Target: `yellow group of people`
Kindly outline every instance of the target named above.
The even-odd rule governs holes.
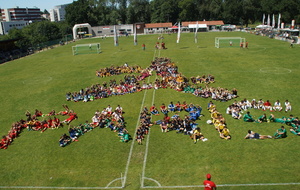
[[[229,129],[227,127],[226,121],[222,114],[221,113],[217,111],[216,106],[217,105],[213,104],[210,100],[210,103],[208,105],[208,109],[211,115],[211,119],[213,119],[209,123],[214,125],[215,129],[219,132],[220,138],[228,140],[229,139],[231,139],[231,137]]]

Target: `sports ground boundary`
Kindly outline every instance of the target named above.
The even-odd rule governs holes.
[[[117,178],[108,183],[106,187],[64,187],[30,186],[0,186],[0,189],[126,189],[126,185],[128,172],[134,147],[136,134],[135,133],[132,141],[125,169],[125,174],[119,178]],[[171,186],[165,186],[161,185],[158,181],[151,178],[145,177],[145,173],[147,164],[148,148],[150,139],[151,129],[150,130],[146,140],[145,147],[145,154],[143,162],[143,166],[141,178],[140,183],[140,188],[145,189],[172,189],[179,188],[183,189],[192,188],[198,188],[205,187],[202,185],[193,185]],[[237,187],[270,186],[283,186],[300,185],[300,183],[296,183],[290,182],[292,183],[267,183],[245,184],[217,184],[217,187]],[[275,67],[275,70],[271,70],[274,68],[264,68],[258,71],[260,72],[267,73],[278,72],[283,69],[287,73],[293,72],[289,69]],[[145,180],[154,181],[158,186],[145,186],[144,183]],[[145,91],[141,106],[141,112],[144,105],[148,90]],[[122,186],[115,186],[109,187],[117,181],[121,181]],[[152,99],[152,105],[155,98],[155,91],[154,89]],[[140,120],[138,115],[137,123],[135,130],[137,129]],[[156,51],[155,49],[154,56],[155,58],[156,53],[160,54],[160,50]],[[283,74],[281,73],[274,73],[277,74]],[[149,76],[148,80],[151,78]]]

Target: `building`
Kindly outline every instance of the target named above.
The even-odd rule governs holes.
[[[152,33],[157,33],[164,32],[169,29],[172,28],[172,23],[170,22],[168,23],[151,23],[145,24],[144,32],[145,34]]]
[[[114,25],[109,25],[105,26],[98,26],[92,27],[92,30],[93,36],[109,36],[114,34]],[[130,35],[134,33],[134,25],[132,24],[124,24],[120,25],[116,25],[116,28],[118,35],[122,36],[123,35]],[[143,27],[142,26],[142,24],[139,24],[139,28]],[[137,33],[139,33],[138,30],[137,28]]]
[[[205,28],[205,24],[208,30],[211,30],[220,29],[223,24],[224,26],[224,22],[220,20],[216,20],[218,21],[196,21],[182,22],[182,27],[186,27],[188,28],[196,26],[198,22],[198,25]]]
[[[42,18],[46,20],[50,20],[50,14],[45,14],[45,13],[41,15]]]
[[[24,21],[20,20],[22,21],[18,21],[2,22],[4,21],[0,22],[0,35],[3,35],[8,34],[9,30],[13,29],[14,28],[21,29],[29,24],[29,21]]]
[[[66,12],[65,9],[69,4],[63,4],[65,5],[60,5],[56,6],[52,9],[50,9],[50,18],[51,22],[55,22],[64,21],[65,19]]]
[[[42,20],[41,16],[41,12],[39,8],[20,8],[19,7],[15,8],[1,9],[1,13],[3,21],[9,22],[14,21],[26,21],[31,22],[40,21]]]

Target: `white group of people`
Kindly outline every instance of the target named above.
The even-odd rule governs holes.
[[[278,100],[273,103],[275,104],[272,104],[269,100],[263,101],[261,98],[258,102],[254,99],[251,100],[253,101],[250,101],[245,98],[245,99],[242,100],[238,102],[236,101],[234,101],[234,103],[228,106],[226,110],[226,114],[228,114],[232,116],[233,118],[237,119],[241,119],[243,116],[243,112],[248,110],[249,109],[254,109],[267,110],[272,111],[270,112],[276,111],[280,112],[284,110],[286,112],[291,111],[292,109],[291,103],[287,100],[283,103],[285,107],[282,106],[280,101]]]

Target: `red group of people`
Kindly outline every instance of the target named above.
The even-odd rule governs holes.
[[[15,138],[17,138],[22,131],[27,128],[30,132],[32,130],[35,131],[39,131],[43,132],[48,129],[50,128],[54,129],[62,126],[62,123],[64,123],[68,124],[77,118],[77,114],[73,111],[69,109],[67,105],[62,106],[66,109],[56,114],[54,109],[49,113],[44,115],[41,111],[36,109],[34,114],[33,115],[28,111],[27,110],[25,114],[27,118],[26,120],[21,119],[21,120],[14,123],[12,125],[11,129],[9,130],[7,135],[2,136],[2,138],[0,144],[0,149],[7,149],[10,144],[11,146],[11,144]],[[65,121],[61,122],[59,118],[56,117],[56,115],[60,115],[64,116],[68,115],[69,116]],[[38,118],[44,117],[46,116],[50,117],[41,121],[40,122]],[[51,116],[55,116],[52,119]]]

